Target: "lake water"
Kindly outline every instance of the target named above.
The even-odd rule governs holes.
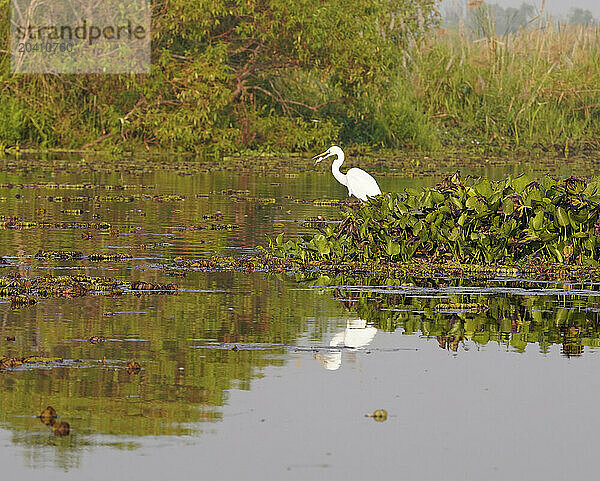
[[[313,231],[304,221],[319,216],[333,222],[341,216],[333,201],[346,199],[346,191],[322,165],[315,171],[308,159],[297,157],[263,164],[238,159],[232,169],[216,169],[217,164],[172,160],[152,162],[79,158],[40,159],[31,157],[0,163],[0,255],[9,263],[0,269],[0,275],[35,282],[46,276],[86,276],[111,278],[121,292],[91,291],[85,295],[35,296],[36,305],[18,307],[8,295],[0,298],[0,357],[40,356],[40,361],[0,370],[0,457],[4,479],[45,480],[165,479],[320,480],[358,479],[477,480],[594,478],[600,392],[600,297],[595,284],[536,283],[521,279],[431,279],[416,283],[399,283],[384,279],[265,273],[182,271],[172,259],[246,255],[281,231],[290,236]],[[452,171],[461,166],[458,158],[421,168],[413,169],[415,159],[398,161],[391,167],[375,161],[369,164],[383,191],[434,184],[441,170]],[[490,162],[481,159],[464,164],[463,173],[497,178],[524,170],[534,174],[547,170],[563,175],[596,172],[596,163],[580,164],[553,159],[544,163]],[[48,404],[56,408],[59,422],[69,422],[70,434],[58,437],[38,416]],[[131,288],[134,282],[177,284],[176,290],[145,292]],[[81,258],[59,259],[37,256],[37,252],[57,250],[82,252]],[[90,260],[94,254],[127,254],[123,259]],[[388,418],[380,421],[366,415],[385,408]],[[139,363],[142,370],[127,368],[130,361]]]

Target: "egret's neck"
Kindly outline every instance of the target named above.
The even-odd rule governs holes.
[[[346,175],[340,172],[340,168],[344,161],[344,156],[343,152],[339,154],[338,153],[336,158],[332,164],[332,172],[334,176],[341,184],[346,186],[347,182]]]

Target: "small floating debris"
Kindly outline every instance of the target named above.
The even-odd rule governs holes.
[[[138,362],[134,361],[129,361],[127,365],[127,370],[129,374],[137,374],[141,371],[142,367],[141,366]]]
[[[60,437],[68,435],[70,432],[70,426],[68,422],[61,421],[56,423],[52,426],[52,430],[55,436]]]
[[[53,407],[49,405],[42,411],[39,417],[40,421],[45,425],[51,428],[54,435],[60,437],[68,435],[70,432],[70,426],[68,422],[62,421],[56,422],[58,416],[57,412]]]
[[[220,221],[224,220],[224,216],[219,210],[217,213],[204,215],[203,214],[202,219],[207,220]]]
[[[171,270],[166,273],[167,276],[172,277],[176,277],[185,278],[187,275],[188,274],[184,271],[175,271]]]
[[[378,422],[382,422],[387,420],[387,416],[388,414],[386,410],[382,409],[378,409],[373,412],[373,413],[369,414],[365,414],[365,417],[369,417],[374,419],[374,420]]]
[[[39,417],[41,422],[45,425],[47,426],[51,426],[55,424],[57,416],[57,412],[56,411],[53,407],[49,405],[43,410],[42,411]]]

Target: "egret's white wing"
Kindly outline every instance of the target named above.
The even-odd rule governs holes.
[[[358,168],[353,168],[347,171],[347,186],[349,191],[349,195],[353,195],[363,201],[367,201],[369,197],[373,197],[381,194],[381,191],[375,179],[369,174],[363,170]]]

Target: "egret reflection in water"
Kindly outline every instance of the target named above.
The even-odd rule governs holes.
[[[318,354],[314,357],[320,361],[327,370],[338,370],[342,363],[342,349],[347,348],[356,349],[364,347],[371,343],[378,330],[374,327],[367,327],[367,322],[362,319],[350,319],[346,321],[346,328],[336,333],[329,343],[330,347],[340,349],[333,349],[328,352]]]

